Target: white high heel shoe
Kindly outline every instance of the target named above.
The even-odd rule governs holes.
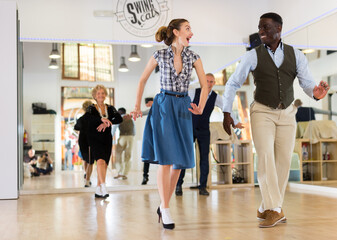
[[[106,188],[105,183],[102,183],[101,186],[102,196],[105,198],[109,197],[109,195]]]
[[[97,198],[103,198],[103,193],[102,195],[101,187],[99,186],[96,187],[95,196]]]
[[[173,229],[175,228],[175,224],[170,214],[169,208],[162,208],[160,205],[160,207],[157,211],[158,214],[159,216],[159,222],[161,218],[162,219],[163,227],[166,229]],[[161,211],[158,212],[158,211],[159,210]]]

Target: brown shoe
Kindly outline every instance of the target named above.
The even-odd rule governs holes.
[[[273,227],[277,224],[281,222],[286,219],[285,218],[283,212],[279,213],[276,211],[270,210],[266,210],[265,212],[266,216],[265,220],[262,221],[259,225],[260,228],[266,228]]]
[[[262,212],[264,213],[259,212],[259,210],[257,210],[257,219],[260,221],[262,221],[266,219],[266,211]],[[287,219],[285,218],[280,222],[285,223],[286,223]],[[285,215],[284,214],[282,208],[281,210],[281,214]]]
[[[262,221],[266,219],[266,211],[265,211],[261,213],[258,209],[257,212],[257,219],[260,221]]]
[[[114,179],[117,179],[122,177],[123,176],[119,174],[116,176],[114,176]]]

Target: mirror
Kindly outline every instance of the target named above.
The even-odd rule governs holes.
[[[45,103],[48,109],[53,110],[57,113],[54,120],[54,139],[55,149],[53,166],[54,170],[51,175],[24,179],[23,191],[45,190],[66,188],[71,189],[75,188],[83,189],[84,181],[83,164],[78,171],[74,169],[78,162],[78,151],[76,141],[76,133],[72,134],[74,138],[71,148],[72,154],[70,158],[72,163],[72,170],[63,171],[66,153],[64,140],[66,134],[64,130],[74,123],[77,117],[81,115],[81,102],[90,97],[89,90],[98,83],[94,81],[63,80],[61,62],[57,60],[59,69],[53,70],[48,68],[50,62],[49,55],[53,45],[49,43],[32,43],[27,42],[23,43],[24,51],[24,126],[27,132],[27,147],[32,144],[32,138],[34,134],[32,130],[33,119],[32,103]],[[132,62],[127,60],[131,52],[131,45],[113,45],[110,55],[111,59],[111,73],[113,81],[103,82],[109,90],[109,100],[116,108],[123,107],[129,112],[133,110],[138,80],[148,60],[156,49],[162,48],[165,46],[157,46],[149,48],[137,47],[138,53],[142,60],[138,62]],[[336,156],[334,144],[324,142],[317,145],[310,144],[306,151],[311,159],[315,154],[317,162],[303,162],[303,144],[295,150],[290,174],[293,181],[308,184],[325,184],[337,178],[334,174],[337,170]],[[295,99],[300,98],[304,106],[311,107],[315,110],[315,120],[328,120],[329,116],[323,111],[337,112],[336,100],[337,72],[334,68],[336,60],[336,52],[323,49],[317,49],[311,53],[306,53],[310,69],[316,82],[321,79],[328,81],[332,89],[326,99],[317,102],[306,96],[295,79]],[[234,69],[236,64],[232,59],[237,59],[245,53],[246,49],[242,47],[206,46],[191,46],[191,49],[200,55],[206,72],[213,72],[220,83],[213,87],[219,94],[223,93],[225,80]],[[132,164],[129,179],[113,179],[116,174],[113,163],[109,165],[107,176],[107,187],[136,188],[141,186],[143,171],[143,164],[140,160],[142,135],[146,117],[135,121],[136,133],[132,153]],[[238,109],[242,108],[237,114],[242,121],[249,122],[249,105],[253,100],[254,82],[251,76],[240,90],[242,93],[234,105]],[[153,97],[160,90],[159,74],[154,72],[149,79],[142,98]],[[150,165],[150,179],[147,188],[156,188],[156,165]],[[187,171],[185,182],[189,184],[196,184],[196,169]],[[222,114],[220,109],[215,109],[211,117],[212,122],[222,121]],[[118,69],[122,63],[120,57],[125,57],[124,61],[130,72],[119,72]],[[192,76],[191,88],[199,87],[195,72]],[[311,176],[306,180],[301,180],[301,175]],[[92,177],[92,183],[95,187],[95,172]],[[336,115],[332,115],[331,120],[336,123]],[[330,155],[330,162],[324,162],[328,155]],[[44,146],[51,145],[51,142],[43,142]],[[250,135],[250,128],[248,132],[244,133],[246,137]],[[326,66],[332,71],[327,71],[322,65]],[[141,108],[146,109],[144,101]],[[285,42],[291,38],[284,37]],[[86,96],[78,96],[78,92]],[[62,49],[59,44],[58,51]],[[43,124],[36,120],[39,125]],[[329,177],[332,173],[334,177]]]

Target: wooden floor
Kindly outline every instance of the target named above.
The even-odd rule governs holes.
[[[157,191],[153,190],[118,192],[112,192],[106,200],[96,200],[92,193],[86,193],[51,195],[25,195],[16,200],[0,200],[0,239],[70,239],[74,240],[101,239],[153,240],[164,239],[184,240],[193,239],[242,239],[247,240],[308,239],[337,239],[337,207],[336,198],[287,191],[285,200],[284,209],[288,222],[269,229],[259,229],[256,217],[256,209],[260,201],[259,188],[249,188],[247,189],[222,189],[212,190],[210,197],[200,196],[197,191],[186,189],[182,198],[173,196],[171,204],[171,213],[176,223],[176,230],[163,230],[162,226],[157,222],[156,209],[159,203],[159,197]]]

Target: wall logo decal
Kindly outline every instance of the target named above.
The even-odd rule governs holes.
[[[166,25],[167,18],[169,9],[166,0],[118,0],[116,14],[117,18],[117,22],[119,22],[126,31],[133,35],[140,37],[147,37],[152,36],[155,34],[159,27]]]

